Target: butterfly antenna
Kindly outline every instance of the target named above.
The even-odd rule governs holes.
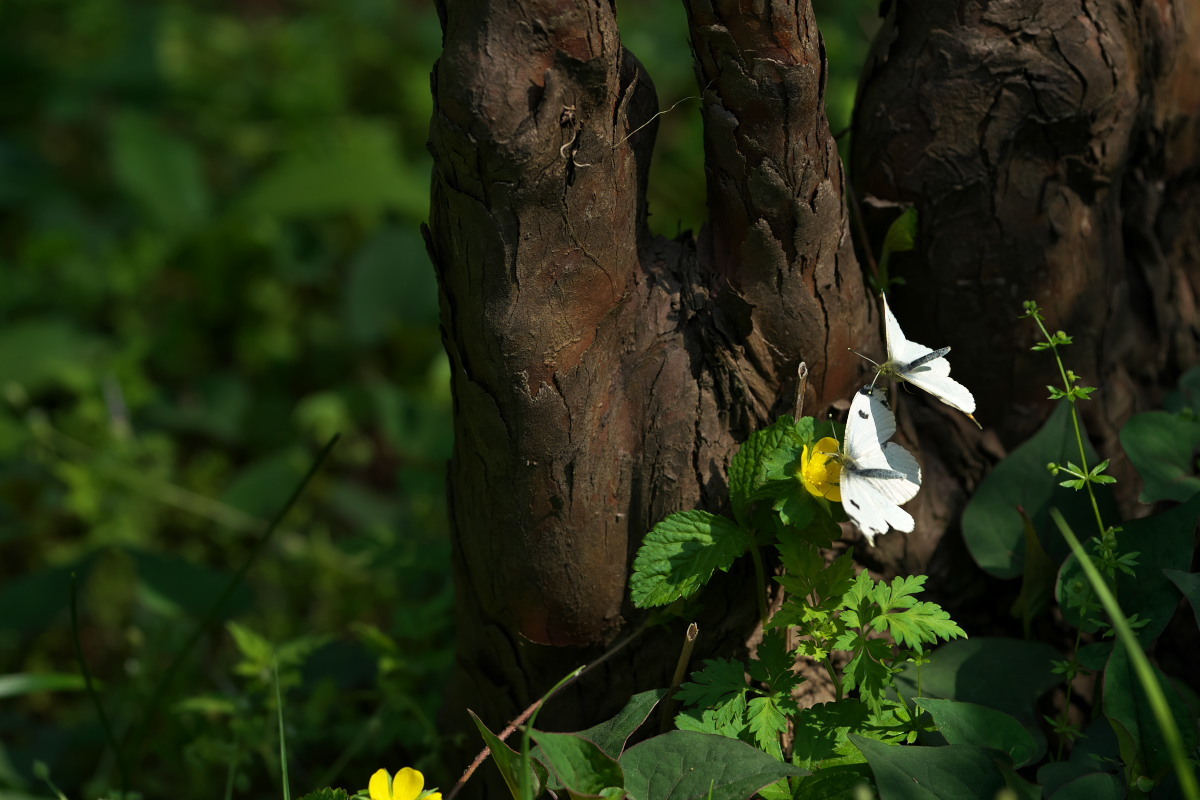
[[[808,368],[805,361],[800,361],[797,369],[798,383],[795,401],[795,417],[797,420],[802,417],[808,373]]]
[[[966,416],[982,431],[982,426],[980,422],[976,419],[974,415],[964,412],[962,413],[966,413]]]

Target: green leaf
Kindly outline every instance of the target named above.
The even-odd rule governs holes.
[[[372,215],[391,209],[419,220],[427,214],[429,176],[400,158],[394,132],[389,124],[361,118],[341,118],[288,149],[285,155],[253,185],[237,206],[236,214],[302,217],[321,216],[350,210]]]
[[[7,320],[0,332],[0,388],[15,384],[31,395],[61,387],[80,390],[96,385],[97,374],[107,368],[109,344],[106,340],[78,329],[70,320],[54,317],[35,317],[22,320]]]
[[[1027,514],[1021,511],[1021,516],[1024,527],[1025,539],[1025,547],[1022,571],[1022,583],[1020,592],[1011,609],[1012,615],[1021,619],[1026,639],[1032,639],[1032,621],[1047,608],[1054,596],[1057,566],[1047,555]]]
[[[910,648],[919,653],[923,652],[922,644],[934,643],[939,639],[966,638],[966,632],[951,619],[949,614],[938,605],[930,602],[921,602],[908,609],[888,612],[877,617],[872,624],[873,628],[878,631],[886,629],[891,633],[898,645]]]
[[[884,798],[955,800],[976,800],[993,797],[1007,786],[1006,771],[996,764],[990,750],[968,745],[952,745],[941,747],[901,746],[884,744],[862,736],[852,735],[851,739],[865,756],[873,771],[880,796]]]
[[[129,553],[137,566],[138,582],[143,598],[152,609],[169,617],[177,618],[185,614],[197,619],[203,619],[217,598],[221,595],[232,576],[232,572],[214,569],[179,558],[130,548]],[[222,607],[218,621],[238,615],[250,607],[252,600],[250,589],[245,583],[240,583]]]
[[[867,725],[870,714],[868,706],[858,698],[844,698],[838,701],[819,704],[800,710],[794,719],[793,759],[799,766],[815,770],[820,763],[822,773],[827,768],[822,764],[851,752],[858,762],[862,761],[861,753],[848,741],[849,733],[863,730]]]
[[[365,346],[377,343],[390,333],[406,331],[421,326],[436,326],[438,317],[438,292],[434,270],[427,257],[424,244],[416,230],[396,227],[386,227],[373,234],[363,245],[351,263],[342,307],[344,328],[357,344]]]
[[[149,219],[171,232],[183,232],[202,224],[209,215],[210,199],[202,173],[202,166],[196,149],[185,140],[168,132],[155,120],[141,113],[127,110],[113,116],[110,132],[112,165],[117,183],[143,210]]]
[[[949,744],[960,744],[990,747],[1005,753],[1011,758],[1013,767],[1019,768],[1031,762],[1037,753],[1037,748],[1033,738],[1020,722],[1008,714],[977,704],[925,697],[913,700],[916,704],[930,713],[941,734]]]
[[[491,732],[475,713],[468,709],[470,715],[492,755],[491,760],[498,768],[514,799],[520,800],[520,781],[522,756],[507,745]],[[531,760],[531,772],[533,776],[532,797],[539,797],[547,783],[548,771],[544,764],[536,760]]]
[[[1193,558],[1195,529],[1200,517],[1200,496],[1195,496],[1184,504],[1152,516],[1124,522],[1118,540],[1118,554],[1138,553],[1135,575],[1117,572],[1116,586],[1121,605],[1127,615],[1136,614],[1148,623],[1137,631],[1138,640],[1146,647],[1165,630],[1175,612],[1178,602],[1177,588],[1163,570],[1182,570],[1190,567]]]
[[[802,770],[781,762],[740,740],[689,731],[674,731],[639,743],[625,752],[620,761],[625,773],[627,794],[634,800],[745,800],[758,790],[787,776],[808,774]]]
[[[76,691],[85,689],[85,683],[82,675],[64,673],[47,672],[43,673],[17,673],[0,675],[0,698],[21,696],[28,694],[63,691]]]
[[[300,800],[349,800],[350,796],[343,789],[326,787],[326,788],[319,789],[304,795]]]
[[[780,739],[780,735],[786,732],[788,727],[788,715],[781,706],[780,701],[773,697],[755,697],[748,702],[746,713],[748,728],[760,749],[781,760],[783,756]]]
[[[1076,531],[1096,523],[1087,495],[1055,487],[1044,469],[1048,462],[1061,463],[1080,456],[1068,405],[1060,403],[1037,433],[997,465],[976,490],[963,515],[963,537],[978,566],[996,577],[1012,578],[1021,574],[1023,568],[1025,528],[1020,512],[1023,507],[1040,534],[1043,547],[1055,564],[1062,563],[1070,549],[1049,520],[1049,508],[1057,507]],[[1097,487],[1096,493],[1103,518],[1116,519],[1117,515],[1110,493]],[[1087,444],[1089,462],[1096,460]]]
[[[1166,499],[1184,502],[1200,491],[1200,477],[1197,473],[1194,455],[1200,447],[1200,419],[1161,411],[1155,411],[1132,416],[1120,432],[1121,445],[1145,483],[1139,499],[1146,504]]]
[[[896,678],[900,692],[907,697],[923,696],[973,702],[1006,712],[1026,724],[1035,724],[1040,718],[1035,710],[1035,703],[1042,694],[1061,682],[1062,678],[1052,672],[1051,663],[1061,655],[1056,649],[1046,644],[1006,638],[975,637],[951,641],[930,653],[930,662],[920,668],[920,692],[917,685],[918,668],[910,665]]]
[[[1175,584],[1189,602],[1198,626],[1200,626],[1200,573],[1189,573],[1176,569],[1163,569],[1164,575]]]
[[[767,460],[778,450],[790,445],[794,446],[801,443],[796,431],[797,425],[793,418],[785,415],[768,427],[754,432],[739,449],[731,461],[728,474],[730,498],[735,518],[743,524],[748,524],[747,507],[753,494],[764,483]],[[806,418],[808,422],[807,428],[811,432],[812,418]]]
[[[1060,786],[1054,793],[1047,796],[1047,800],[1123,800],[1127,797],[1126,788],[1114,775],[1093,770]]]
[[[914,249],[918,232],[918,216],[915,207],[910,207],[892,222],[885,235],[881,253],[893,253],[910,251]]]
[[[614,758],[619,757],[628,739],[645,721],[658,703],[667,693],[666,689],[648,690],[634,695],[622,710],[611,719],[585,730],[579,731],[578,735],[596,743],[605,753]]]
[[[1118,640],[1104,672],[1103,699],[1103,710],[1118,737],[1121,755],[1132,780],[1144,776],[1156,782],[1172,771],[1170,751],[1124,645]],[[1184,752],[1194,753],[1198,737],[1195,722],[1190,716],[1188,707],[1173,686],[1159,670],[1151,665],[1181,735]]]
[[[693,673],[691,681],[683,683],[675,696],[682,702],[696,707],[714,709],[715,719],[718,724],[728,724],[736,719],[740,721],[746,706],[745,695],[749,688],[745,676],[745,666],[739,661],[731,659],[712,659],[703,661],[704,665],[700,671]]]
[[[547,732],[532,730],[530,734],[547,760],[547,765],[554,773],[560,782],[575,796],[598,796],[602,791],[611,787],[623,788],[625,784],[623,771],[619,763],[596,744],[576,734]]]
[[[755,652],[755,657],[748,662],[749,673],[752,679],[766,684],[771,692],[787,696],[803,679],[795,674],[796,657],[788,647],[786,633],[780,629],[773,629],[765,633]]]
[[[745,551],[750,537],[730,519],[699,510],[671,514],[647,534],[634,561],[630,585],[632,600],[637,607],[644,608],[666,605],[680,598],[689,597],[707,583],[716,569],[727,571],[735,559]]]

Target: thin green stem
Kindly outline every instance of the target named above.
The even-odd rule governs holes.
[[[74,646],[87,693],[98,714],[106,739],[113,750],[121,778],[122,794],[126,793],[130,790],[129,773],[126,768],[123,750],[117,740],[94,685],[90,670],[82,650],[79,630],[77,608],[77,575],[72,571],[70,583],[70,617]]]
[[[768,619],[768,612],[766,600],[766,588],[764,563],[758,545],[751,535],[750,552],[755,574],[760,624],[765,626]]]
[[[274,675],[275,690],[277,702],[277,715],[279,735],[280,760],[283,794],[284,800],[290,800],[290,789],[288,771],[285,728],[283,714],[283,706],[278,667],[276,658],[273,662],[272,668]]]
[[[844,691],[843,686],[829,657],[827,655],[821,662],[825,668],[835,688],[835,699],[839,701],[843,699],[843,695]]]
[[[1167,746],[1181,788],[1187,800],[1200,800],[1200,790],[1195,771],[1191,768],[1178,727],[1156,675],[1112,592],[1061,514],[1057,509],[1051,509],[1050,514],[1061,533],[1070,546],[1106,611],[1121,643],[1125,646],[1139,681],[1148,698],[1154,716]]]
[[[177,652],[158,683],[147,706],[145,715],[140,726],[132,727],[125,740],[139,750],[144,743],[146,734],[163,701],[172,681],[185,659],[203,636],[204,632],[214,625],[221,610],[243,580],[246,574],[321,467],[340,438],[340,434],[333,437],[317,455],[308,471],[293,491],[291,495],[254,543],[236,574],[232,576],[204,618],[193,629],[189,638]]]

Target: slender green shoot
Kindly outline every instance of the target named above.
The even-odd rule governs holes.
[[[533,777],[531,763],[531,737],[530,732],[540,711],[548,700],[562,687],[576,678],[586,669],[586,665],[577,668],[560,680],[547,692],[543,696],[529,717],[523,729],[522,738],[520,788],[520,800],[533,800]]]
[[[1068,543],[1109,616],[1118,637],[1128,652],[1140,683],[1148,698],[1156,721],[1166,742],[1184,796],[1190,800],[1200,800],[1200,791],[1195,772],[1191,767],[1180,733],[1161,687],[1133,630],[1103,577],[1097,569],[1061,514],[1057,509],[1051,509],[1050,513],[1059,530]]]
[[[126,736],[125,743],[133,742],[135,754],[145,741],[145,737],[163,702],[173,679],[192,649],[196,646],[206,631],[214,625],[222,609],[242,582],[246,574],[328,457],[341,436],[336,433],[317,455],[309,469],[279,511],[271,520],[251,549],[236,574],[232,576],[205,616],[193,629],[188,639],[177,652],[156,686],[146,709],[142,722]]]
[[[283,702],[280,684],[277,658],[272,665],[277,703],[277,713],[279,736],[281,773],[283,794],[284,800],[290,800],[290,791],[286,745],[286,737],[283,714]]]
[[[759,623],[765,626],[769,617],[766,599],[765,570],[762,556],[755,538],[751,535],[748,549],[750,553],[754,569],[756,582],[756,591],[758,603]]]
[[[76,573],[72,571],[70,583],[70,617],[74,647],[89,698],[95,708],[99,718],[107,741],[113,750],[121,780],[122,792],[126,793],[130,789],[129,776],[122,747],[118,742],[95,687],[81,644],[78,621],[77,606],[78,583]]]

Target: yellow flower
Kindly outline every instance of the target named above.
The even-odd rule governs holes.
[[[370,779],[368,789],[371,800],[428,800],[442,800],[441,792],[433,791],[423,794],[424,778],[422,772],[406,766],[398,772],[393,779],[385,769],[379,769]]]
[[[804,486],[813,496],[825,498],[835,502],[841,502],[840,481],[841,464],[835,456],[839,448],[837,440],[831,437],[825,437],[817,442],[810,453],[810,446],[804,445],[799,476]]]

